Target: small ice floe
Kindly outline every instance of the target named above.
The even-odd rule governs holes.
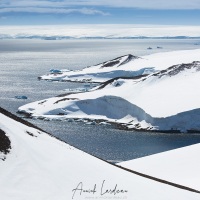
[[[52,69],[51,68],[50,73],[55,74],[61,74],[63,72],[60,70],[56,69]]]
[[[89,122],[87,120],[80,118],[82,119],[77,119],[76,122]]]
[[[83,87],[77,88],[72,88],[74,89],[68,88],[69,89],[64,89],[64,91],[76,93],[77,92],[87,92],[94,88],[95,87],[99,85],[96,83],[84,83]]]
[[[92,86],[91,85],[90,83],[85,83],[84,86],[84,88],[86,92],[90,90]]]
[[[74,119],[72,118],[68,119],[67,118],[67,122],[74,122]]]
[[[70,89],[72,88],[64,89],[64,91],[76,93],[83,92],[87,92],[96,86],[98,84],[85,83],[83,86],[83,88],[76,88]]]
[[[94,121],[92,121],[85,124],[89,125],[96,125],[96,122]]]
[[[155,71],[156,67],[147,67],[143,69],[142,75],[147,74],[149,74],[157,72],[157,71],[156,69]]]
[[[28,99],[28,97],[23,95],[21,96],[15,96],[16,99]]]
[[[110,123],[106,122],[100,122],[99,125],[112,125]]]

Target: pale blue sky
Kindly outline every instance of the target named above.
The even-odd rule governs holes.
[[[127,24],[160,24],[175,25],[173,24],[182,25],[200,25],[200,0],[149,0],[0,0],[0,25],[27,25],[54,24]]]

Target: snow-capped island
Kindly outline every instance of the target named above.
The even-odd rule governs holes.
[[[155,131],[188,132],[200,132],[200,49],[195,50],[178,51],[154,54],[142,57],[138,57],[130,55],[120,57],[95,66],[89,67],[79,71],[59,71],[59,73],[52,73],[40,77],[43,79],[54,80],[63,80],[93,82],[99,82],[100,84],[87,92],[72,94],[65,94],[55,97],[39,101],[25,105],[19,108],[19,112],[27,113],[34,117],[38,117],[46,119],[78,119],[83,118],[85,119],[106,121],[119,124],[124,127],[131,129]]]
[[[51,200],[58,200],[75,199],[80,200],[88,198],[91,199],[107,199],[114,198],[132,200],[132,199],[139,200],[149,199],[150,200],[167,200],[172,199],[191,200],[195,200],[199,199],[200,195],[198,191],[199,187],[195,188],[184,186],[184,176],[182,177],[183,181],[179,184],[175,184],[167,180],[155,179],[144,174],[138,174],[137,172],[118,167],[94,157],[63,142],[51,136],[29,123],[0,108],[0,187],[1,199],[6,200],[42,200],[46,199]]]
[[[129,54],[129,55],[122,56],[109,61],[104,62],[93,66],[87,67],[81,70],[75,70],[77,71],[69,70],[61,70],[53,69],[49,71],[51,72],[38,78],[43,80],[62,81],[83,82],[92,82],[90,83],[98,82],[96,83],[104,82],[110,79],[118,77],[127,77],[134,76],[151,73],[155,69],[149,67],[141,69],[135,71],[128,68],[127,67],[127,63],[128,63],[136,59],[140,59],[140,58]]]

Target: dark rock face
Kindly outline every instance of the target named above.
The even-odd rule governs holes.
[[[7,137],[5,132],[0,129],[0,152],[4,153],[5,154],[9,153],[11,148],[11,143],[8,137]]]
[[[107,67],[111,67],[115,65],[120,63],[120,61],[118,60],[114,61],[108,62],[102,66],[102,68]]]
[[[198,61],[193,61],[195,62],[184,64],[186,63],[172,66],[165,70],[163,70],[157,73],[153,74],[153,76],[156,76],[160,78],[163,76],[167,75],[171,77],[172,76],[174,76],[188,69],[193,69],[197,71],[200,71],[200,62]]]
[[[136,76],[130,77],[117,77],[104,82],[100,84],[98,88],[96,89],[102,89],[106,87],[107,85],[111,84],[116,80],[120,79],[129,80],[137,80],[138,78],[138,80],[149,75],[145,74],[143,75]]]
[[[130,54],[129,54],[127,59],[123,62],[120,64],[120,66],[125,64],[131,61],[132,60],[138,59],[141,58]]]
[[[118,64],[120,65],[118,67],[127,63],[134,59],[138,59],[139,57],[131,55],[132,54],[128,54],[128,55],[123,56],[115,58],[115,59],[102,63],[102,64],[101,68],[108,67],[112,67]],[[127,56],[126,60],[125,60],[120,64],[119,64],[121,59],[124,57]]]
[[[75,100],[79,100],[76,98],[64,98],[59,100],[55,102],[53,103],[56,104],[62,101]]]

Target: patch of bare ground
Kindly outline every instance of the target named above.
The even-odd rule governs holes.
[[[6,135],[6,133],[2,130],[0,128],[0,152],[6,155],[7,154],[9,153],[11,148],[11,144],[10,140]],[[4,158],[0,158],[0,159],[5,160],[5,156]]]

